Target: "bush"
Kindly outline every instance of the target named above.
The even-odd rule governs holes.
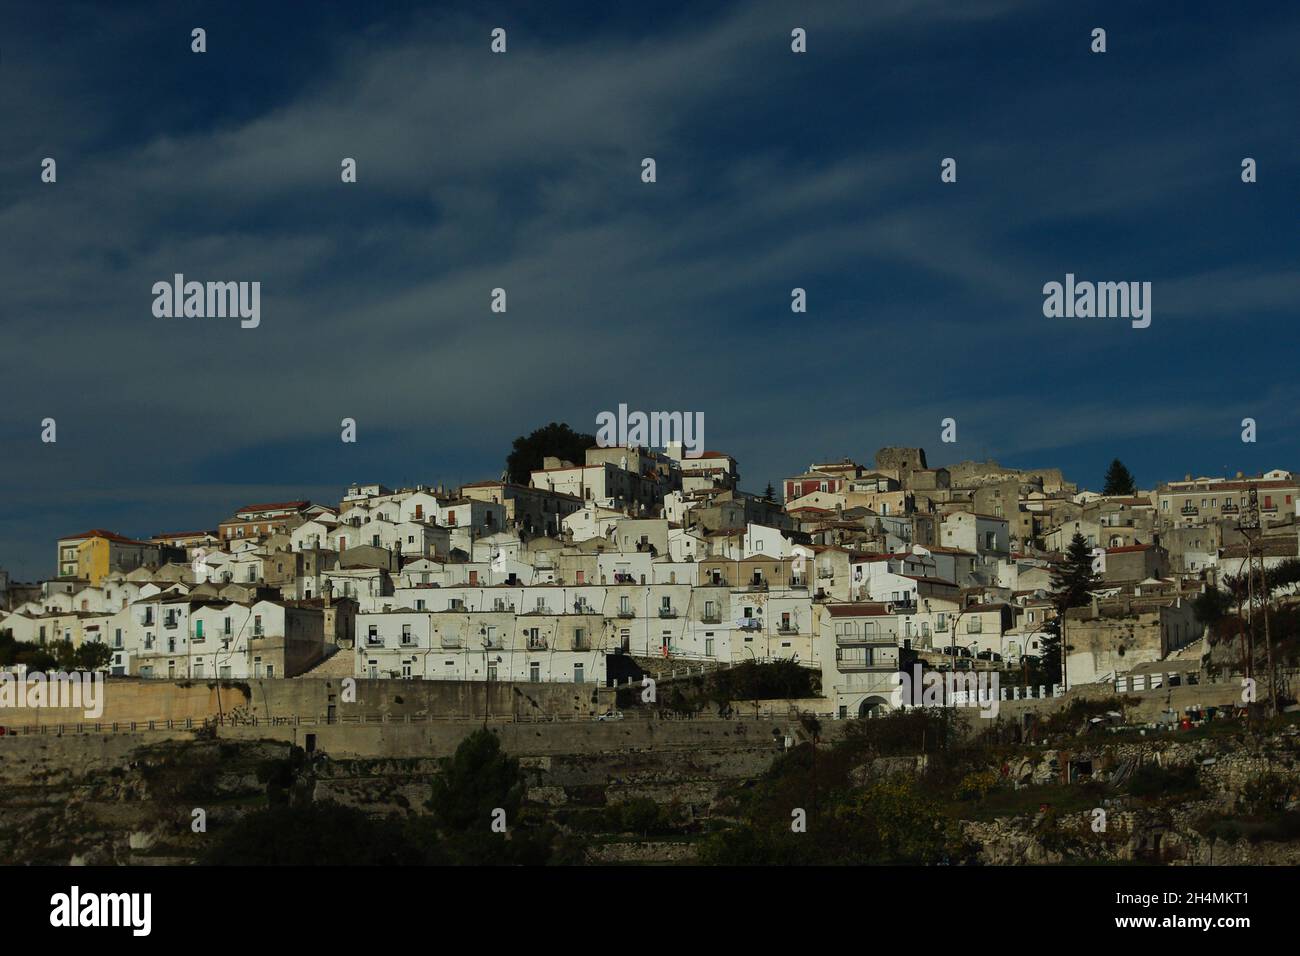
[[[985,770],[969,773],[963,778],[956,789],[955,799],[962,801],[981,800],[994,788],[1000,783],[1000,776],[992,770]]]

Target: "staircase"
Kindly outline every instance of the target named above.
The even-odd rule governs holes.
[[[301,678],[324,679],[337,679],[356,676],[354,655],[352,649],[341,649],[334,645],[327,645],[328,656],[322,661],[306,671],[296,676],[295,679]]]

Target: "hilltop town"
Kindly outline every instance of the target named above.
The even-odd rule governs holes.
[[[913,664],[939,671],[998,672],[1013,697],[1051,695],[1083,685],[1110,685],[1119,692],[1198,680],[1210,654],[1205,595],[1243,590],[1248,565],[1274,570],[1297,558],[1296,481],[1286,470],[1232,478],[1188,477],[1139,492],[1124,471],[1110,494],[1079,489],[1056,469],[1021,470],[981,461],[931,468],[920,448],[881,448],[870,466],[849,460],[815,463],[760,495],[739,490],[739,463],[727,453],[596,446],[579,462],[548,458],[522,483],[482,480],[455,489],[352,484],[336,504],[298,500],[242,505],[209,529],[133,537],[98,528],[58,538],[53,576],[23,585],[0,576],[0,633],[20,647],[101,645],[106,674],[167,680],[344,678],[617,686],[678,669],[703,671],[749,662],[789,662],[814,674],[826,716],[842,719],[886,713],[896,673]],[[1077,537],[1086,545],[1093,573],[1085,594],[1063,605],[1056,580]]]

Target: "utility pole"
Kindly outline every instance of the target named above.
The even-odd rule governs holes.
[[[1247,647],[1246,677],[1253,681],[1254,676],[1253,615],[1255,599],[1255,559],[1257,551],[1259,558],[1259,574],[1268,672],[1269,716],[1276,716],[1277,708],[1273,651],[1271,643],[1271,627],[1269,610],[1270,590],[1268,585],[1262,538],[1262,525],[1259,512],[1257,487],[1253,485],[1249,489],[1247,506],[1238,522],[1238,529],[1246,539],[1247,547]]]

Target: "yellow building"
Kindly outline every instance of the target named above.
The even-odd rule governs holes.
[[[97,586],[111,571],[119,570],[128,572],[144,565],[159,563],[160,548],[157,544],[133,540],[105,529],[93,529],[85,533],[60,539],[57,546],[58,577],[85,579],[91,586]]]

